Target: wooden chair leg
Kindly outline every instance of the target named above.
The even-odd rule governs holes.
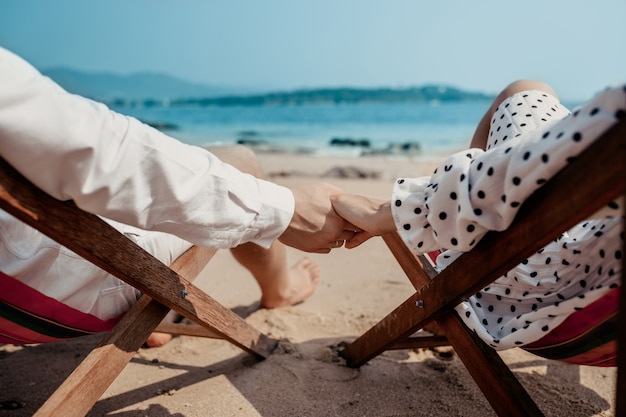
[[[457,314],[453,312],[448,314],[438,321],[455,351],[493,409],[500,416],[510,416],[527,417],[544,415],[531,397],[496,351],[487,345],[472,332],[468,329]]]
[[[451,311],[436,319],[438,324],[489,402],[498,415],[526,417],[531,416],[543,416],[543,414],[509,368],[492,348],[488,347],[467,328],[455,312]],[[420,294],[415,294],[359,338],[347,346],[341,354],[346,358],[348,366],[358,367],[374,357],[404,340],[428,323],[416,314],[420,309],[419,303],[421,299]],[[385,241],[414,286],[418,289],[427,283],[436,272],[425,263],[420,261],[411,253],[398,235],[394,233],[384,236]]]
[[[96,402],[124,368],[169,311],[168,308],[144,295],[130,309],[112,331],[107,334],[101,342],[81,363],[48,399],[37,412],[34,416],[80,417],[86,415]],[[191,279],[195,278],[214,254],[215,250],[196,247],[192,247],[175,261],[171,266],[172,270]]]
[[[393,344],[389,349],[390,350],[415,349],[430,348],[445,346],[449,346],[450,344],[449,340],[444,336],[438,335],[433,336],[422,336],[410,337],[402,341],[399,341]]]
[[[47,400],[33,416],[37,417],[80,417],[85,416],[138,350],[152,331],[165,316],[169,312],[168,308],[146,296],[142,296],[129,312],[97,347],[92,350],[89,354],[52,395]]]
[[[624,285],[624,281],[622,281],[622,288],[620,294],[620,310],[619,329],[618,352],[618,371],[616,393],[616,416],[626,416],[626,289]],[[625,264],[622,268],[626,268]]]
[[[618,369],[616,393],[616,416],[626,416],[626,285],[626,281],[623,276],[626,270],[626,242],[624,242],[622,253],[622,273],[620,294],[618,327]],[[624,175],[626,176],[626,171]]]

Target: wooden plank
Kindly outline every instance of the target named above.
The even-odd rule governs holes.
[[[500,415],[529,416],[539,416],[543,415],[534,402],[494,350],[484,345],[482,341],[478,344],[473,340],[471,332],[467,332],[460,318],[455,314],[446,314],[441,316],[437,322],[444,331],[446,336],[496,412]],[[386,350],[393,349],[397,343],[403,344],[406,338],[422,327],[427,322],[416,320],[415,313],[418,309],[415,303],[418,298],[413,296],[351,344],[347,345],[341,355],[346,359],[348,366],[359,367],[370,359]]]
[[[433,275],[429,275],[425,269],[426,265],[431,265],[421,257],[416,257],[407,246],[397,232],[394,232],[383,235],[382,237],[384,241],[397,261],[409,280],[416,289],[420,288],[430,282],[431,278],[436,275],[436,271],[433,269],[428,269]]]
[[[487,345],[467,328],[455,311],[451,311],[436,321],[439,327],[445,334],[444,340],[451,344],[456,352],[494,410],[499,415],[505,415],[522,417],[537,416],[544,416],[539,408],[509,368],[503,361],[497,352]],[[423,255],[415,257],[396,232],[383,238],[389,247],[404,271],[410,274],[414,274],[411,281],[417,289],[439,275]],[[418,337],[396,342],[389,349],[397,349],[403,346],[412,348],[423,347],[426,341],[420,341]]]
[[[85,416],[127,364],[162,318],[168,313],[170,309],[144,295],[131,309],[117,327],[100,345],[93,349],[90,353],[56,391],[40,408],[34,416],[39,417],[80,417]]]
[[[624,275],[626,268],[626,241],[623,242],[622,257],[622,269],[621,282],[618,327],[618,367],[616,391],[616,416],[626,416],[626,289]],[[626,178],[626,164],[623,167],[624,172],[623,174]]]
[[[498,416],[530,417],[535,416],[539,417],[544,415],[531,397],[496,351],[487,345],[471,331],[465,325],[455,311],[451,312],[437,322],[443,327],[446,335],[468,371]]]
[[[404,340],[398,341],[393,344],[388,350],[414,349],[431,348],[451,345],[446,336],[436,335],[438,336],[417,336],[409,337]]]
[[[128,239],[117,239],[119,233],[96,216],[80,210],[71,202],[61,202],[51,197],[31,184],[2,159],[0,163],[0,181],[2,185],[0,192],[0,207],[93,263],[182,315],[218,334],[230,342],[261,359],[271,354],[277,342],[260,333],[238,316],[140,248]],[[67,216],[72,216],[73,220],[68,222]],[[99,236],[97,240],[92,236]]]
[[[87,414],[96,402],[115,379],[169,311],[170,309],[144,295],[131,308],[122,319],[87,356],[40,408],[33,417],[55,416],[64,417],[81,417]],[[170,265],[173,270],[191,280],[195,279],[217,250],[197,247],[192,247]]]
[[[211,338],[218,339],[223,339],[220,335],[201,326],[196,324],[172,323],[161,322],[155,330],[156,332],[167,333],[174,335],[181,335],[199,337]]]

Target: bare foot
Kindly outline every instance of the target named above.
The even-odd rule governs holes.
[[[313,294],[320,280],[320,273],[319,266],[308,257],[305,257],[301,259],[287,271],[284,277],[278,277],[278,282],[276,290],[271,293],[267,291],[263,294],[260,302],[261,307],[269,309],[290,306],[302,302]]]

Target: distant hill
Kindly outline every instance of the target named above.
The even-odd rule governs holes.
[[[417,102],[483,100],[490,100],[494,97],[484,93],[464,91],[454,87],[439,85],[425,85],[427,86],[395,89],[389,88],[331,88],[296,90],[289,92],[276,92],[264,94],[240,96],[233,96],[177,100],[173,101],[171,105],[182,104],[207,105],[245,105],[249,106],[258,105],[296,105],[318,103],[335,103],[380,102]]]
[[[243,91],[188,82],[165,74],[147,72],[135,73],[128,75],[123,75],[105,72],[87,72],[64,68],[51,68],[41,71],[68,91],[101,101],[108,102],[115,100],[156,100],[215,97],[242,93]]]
[[[125,75],[102,72],[86,72],[63,68],[54,68],[42,71],[68,91],[117,106],[162,106],[165,100],[169,106],[181,105],[206,106],[212,105],[225,106],[295,105],[327,103],[388,102],[418,102],[482,100],[492,99],[493,96],[478,92],[471,92],[444,85],[427,85],[419,87],[397,88],[331,88],[305,89],[282,92],[258,93],[254,94],[249,91],[225,88],[192,83],[164,74],[144,72]]]

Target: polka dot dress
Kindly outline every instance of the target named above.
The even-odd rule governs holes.
[[[489,230],[504,230],[510,225],[523,201],[625,114],[626,102],[626,86],[605,91],[586,105],[571,113],[554,97],[539,91],[528,91],[513,95],[500,104],[492,118],[486,151],[473,149],[455,154],[445,160],[430,177],[398,180],[393,191],[392,210],[399,233],[415,254],[446,248],[437,260],[437,268],[444,268],[465,251],[470,251]],[[562,322],[571,313],[591,303],[619,284],[623,237],[623,198],[611,203],[587,221],[579,224],[457,307],[459,313],[469,327],[495,349],[504,349],[527,344],[539,339]]]

